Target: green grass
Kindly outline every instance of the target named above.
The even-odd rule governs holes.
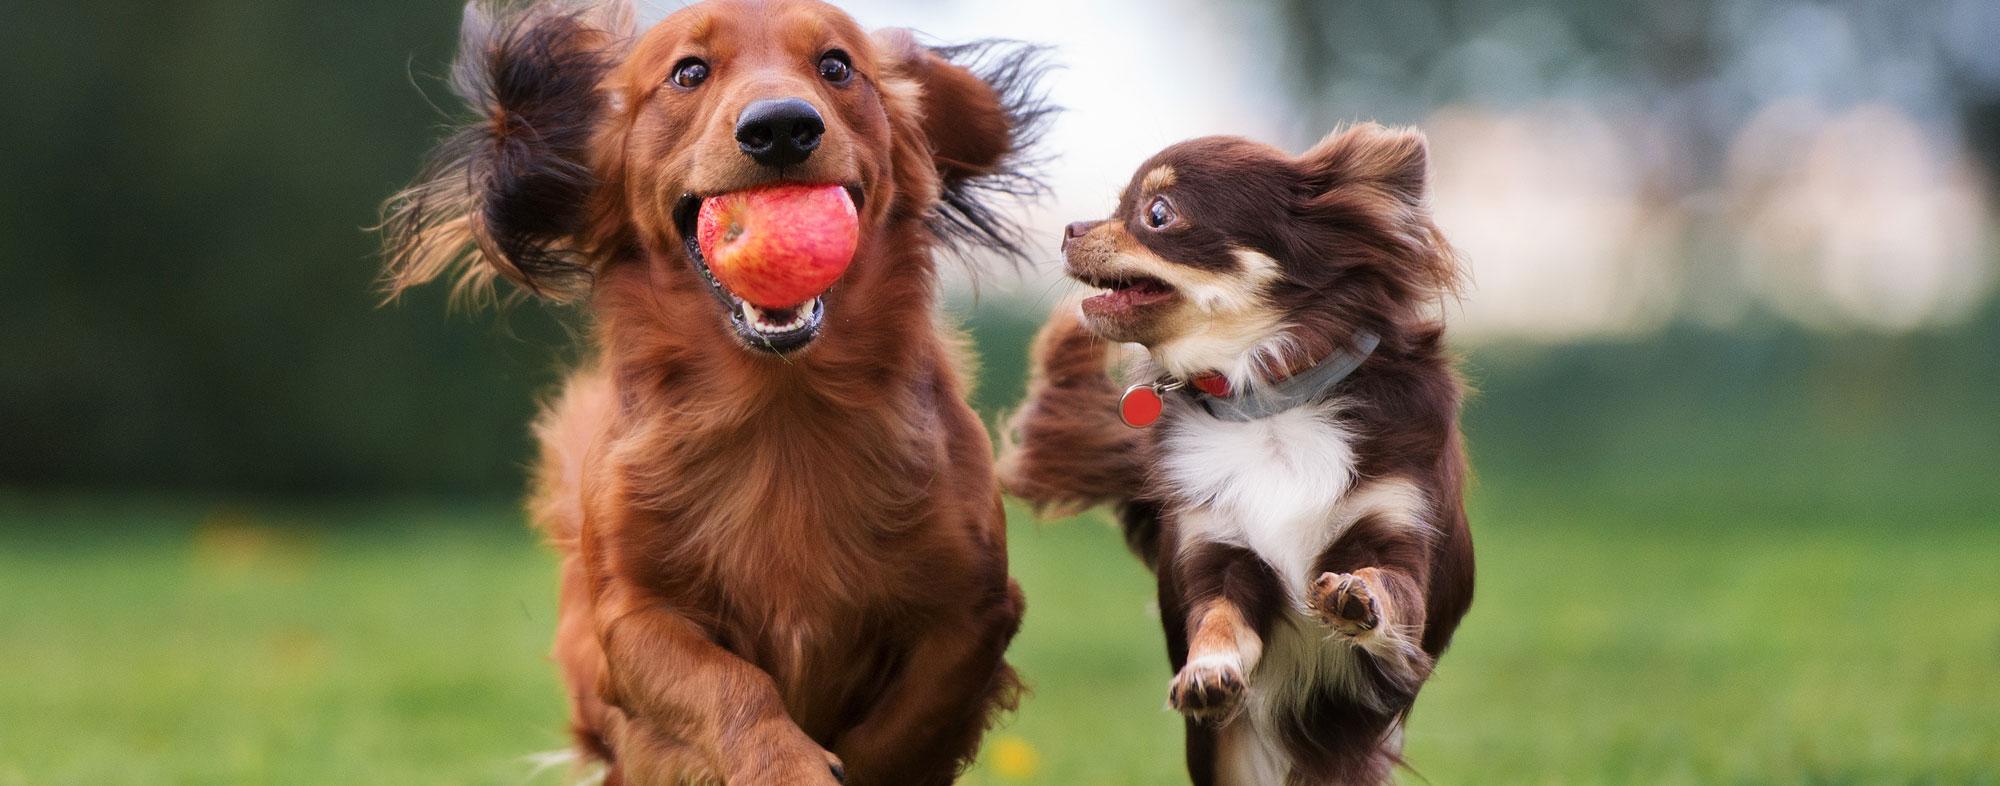
[[[1479,600],[1414,713],[1407,753],[1423,779],[1436,784],[2000,784],[2000,520],[1918,524],[1834,505],[1770,505],[1738,517],[1696,498],[1680,509],[1568,498],[1551,486],[1489,478],[1474,505],[1481,562]],[[544,784],[523,756],[563,745],[560,691],[543,656],[552,622],[552,566],[508,509],[392,507],[300,511],[0,498],[0,786],[139,784]],[[1181,782],[1179,721],[1163,708],[1166,669],[1147,576],[1099,518],[1040,525],[1018,519],[1012,532],[1013,568],[1028,593],[1030,614],[1011,656],[1035,688],[1019,714],[993,735],[968,784],[1151,784]]]

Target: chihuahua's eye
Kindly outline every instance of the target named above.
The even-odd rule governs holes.
[[[705,82],[709,75],[709,65],[698,58],[689,57],[684,59],[677,63],[670,80],[674,85],[683,89],[691,90]]]
[[[1149,226],[1156,229],[1166,226],[1174,220],[1175,214],[1170,203],[1163,196],[1154,198],[1147,208],[1146,221]]]
[[[851,79],[852,73],[851,63],[847,54],[840,50],[831,50],[823,56],[818,66],[818,73],[825,81],[838,85],[847,83]]]

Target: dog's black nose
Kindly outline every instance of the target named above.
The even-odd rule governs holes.
[[[780,99],[766,99],[755,101],[746,106],[740,115],[735,130],[740,149],[761,165],[777,167],[791,166],[805,161],[818,146],[825,127],[822,117],[811,104],[800,98],[793,97]]]

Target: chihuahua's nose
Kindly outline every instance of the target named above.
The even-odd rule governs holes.
[[[825,127],[822,117],[811,104],[800,98],[791,97],[780,99],[765,99],[752,102],[740,113],[735,133],[740,149],[759,164],[776,167],[792,166],[804,162],[818,146]]]
[[[1071,240],[1087,234],[1099,222],[1087,221],[1077,221],[1066,225],[1062,246],[1066,249]]]

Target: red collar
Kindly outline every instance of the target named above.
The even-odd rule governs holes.
[[[1198,373],[1188,378],[1187,383],[1215,398],[1229,398],[1233,393],[1233,387],[1226,376],[1219,371],[1211,370]],[[1335,351],[1299,367],[1287,367],[1283,373],[1267,377],[1266,382],[1270,384],[1281,383],[1307,370],[1313,369],[1328,361],[1332,356],[1341,354],[1341,350],[1337,349]],[[1373,351],[1379,339],[1373,338],[1374,334],[1363,332],[1361,341],[1366,344],[1366,349],[1360,354],[1364,357]]]
[[[1232,393],[1233,389],[1227,378],[1219,372],[1209,371],[1195,375],[1188,380],[1190,384],[1205,393],[1218,398],[1228,398]]]
[[[1182,381],[1168,379],[1131,385],[1119,400],[1119,417],[1130,427],[1146,427],[1159,419],[1165,409],[1161,394],[1189,384],[1212,398],[1200,400],[1200,407],[1214,417],[1227,421],[1245,422],[1269,416],[1323,397],[1326,392],[1360,367],[1379,345],[1380,337],[1369,331],[1356,332],[1354,346],[1338,348],[1304,369],[1287,369],[1283,375],[1269,380],[1270,386],[1263,395],[1239,399],[1233,396],[1233,385],[1218,371],[1206,371],[1195,374]]]

